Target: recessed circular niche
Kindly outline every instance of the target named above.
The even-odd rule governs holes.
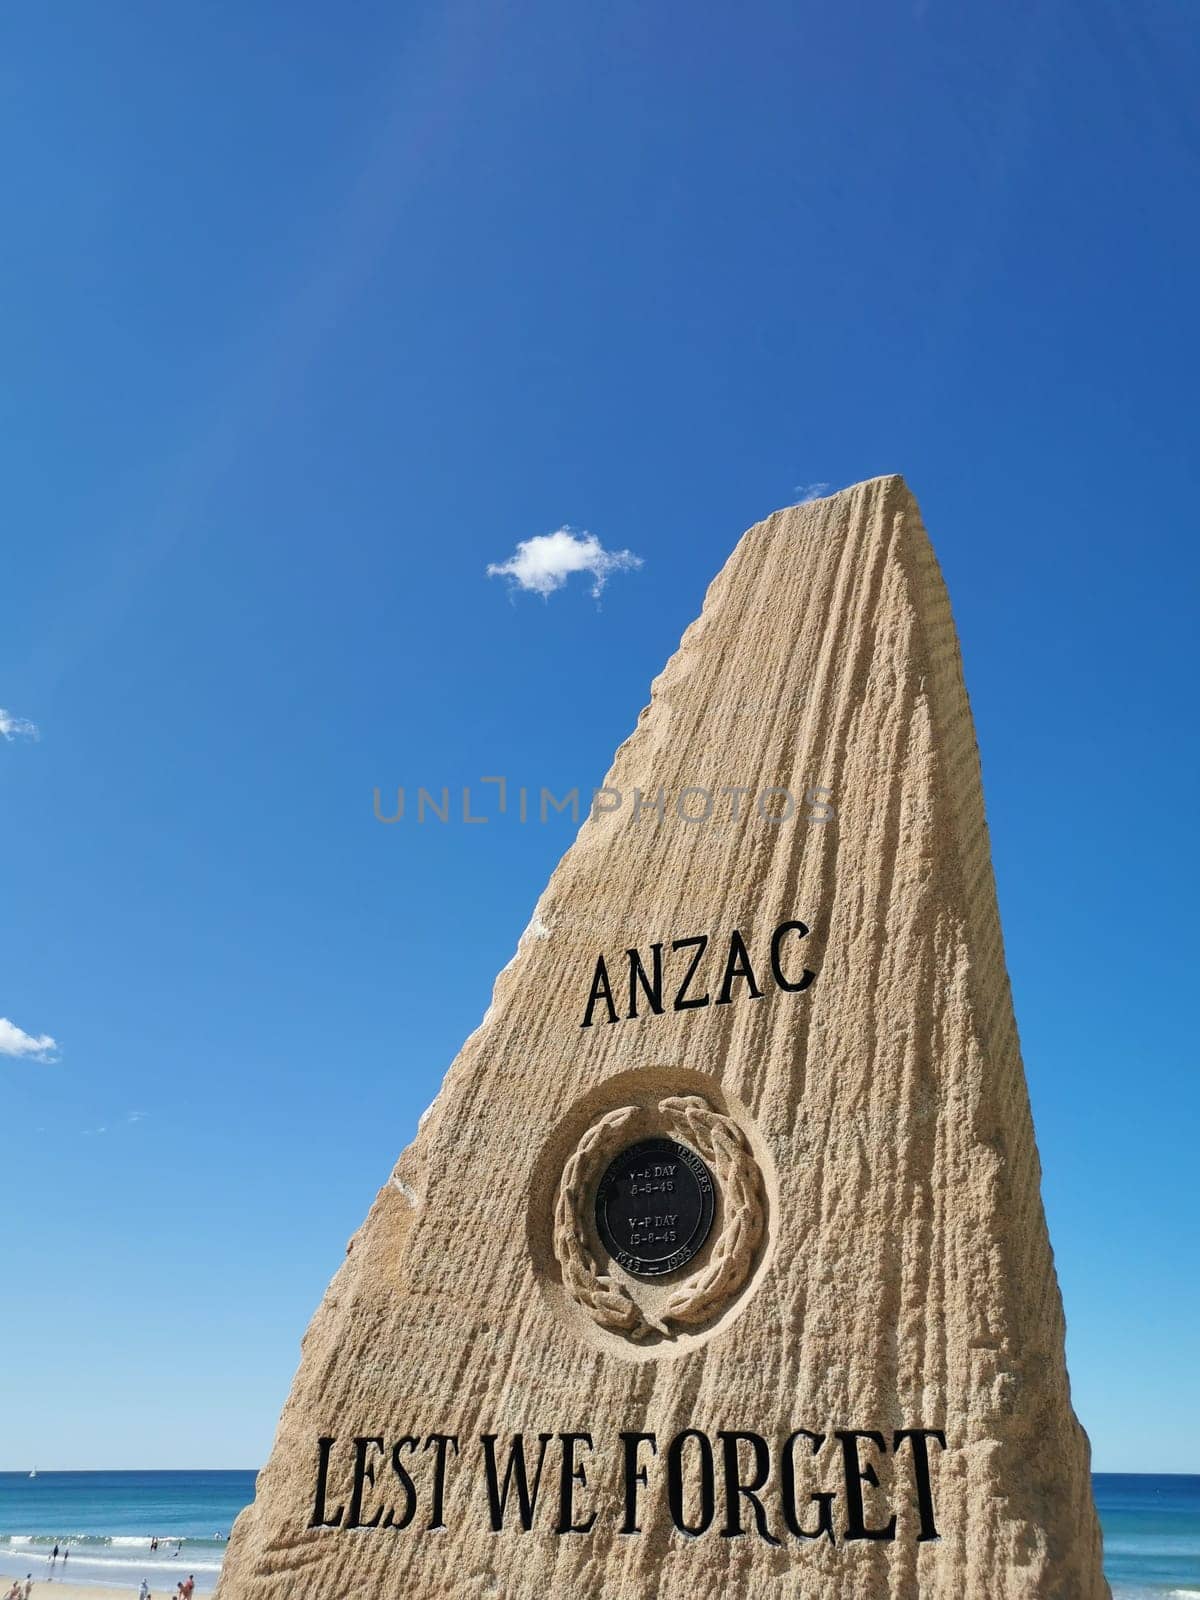
[[[770,1157],[747,1109],[709,1076],[688,1069],[650,1068],[617,1074],[581,1098],[566,1112],[538,1155],[530,1183],[527,1234],[538,1282],[557,1315],[583,1339],[634,1361],[682,1353],[718,1334],[746,1305],[766,1270],[778,1192]]]

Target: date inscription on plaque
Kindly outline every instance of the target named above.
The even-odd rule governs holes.
[[[601,1178],[596,1197],[596,1225],[601,1238],[618,1265],[635,1276],[652,1277],[668,1274],[689,1262],[702,1247],[712,1227],[715,1195],[712,1176],[702,1159],[687,1146],[668,1138],[652,1138],[632,1145],[614,1158]]]

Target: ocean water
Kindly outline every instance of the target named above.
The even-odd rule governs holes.
[[[127,1586],[132,1596],[144,1575],[156,1597],[173,1595],[178,1582],[194,1573],[198,1593],[209,1593],[215,1585],[232,1521],[253,1495],[254,1471],[218,1472],[123,1472],[0,1474],[0,1574],[50,1576],[49,1556],[55,1542],[68,1543],[70,1553],[65,1571],[60,1560],[54,1574],[73,1582]],[[1096,1475],[1093,1483],[1105,1538],[1105,1563],[1115,1600],[1200,1600],[1200,1476]],[[156,1553],[148,1548],[155,1534],[162,1541]]]
[[[0,1473],[0,1574],[22,1576],[30,1572],[38,1583],[35,1593],[53,1593],[41,1585],[51,1576],[51,1553],[56,1542],[67,1545],[69,1557],[53,1566],[53,1577],[73,1583],[128,1587],[132,1596],[145,1576],[155,1597],[174,1595],[178,1583],[194,1574],[197,1593],[208,1593],[215,1587],[231,1526],[239,1511],[253,1498],[255,1471],[189,1472],[39,1472],[33,1479],[26,1473]],[[149,1549],[154,1535],[161,1540],[158,1551]]]
[[[1105,1567],[1116,1600],[1162,1600],[1166,1596],[1200,1600],[1200,1476],[1169,1476],[1098,1474],[1093,1479],[1097,1507],[1104,1533]]]

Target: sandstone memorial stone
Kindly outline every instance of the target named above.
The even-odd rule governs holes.
[[[973,729],[947,595],[915,502],[900,477],[883,477],[771,516],[742,537],[614,761],[598,803],[554,873],[482,1019],[355,1237],[314,1318],[256,1499],[236,1523],[218,1593],[222,1600],[389,1600],[400,1596],[588,1600],[917,1600],[1098,1600],[1106,1594],[1085,1437],[1070,1408],[1061,1302],[1040,1197],[1040,1173],[1004,960]],[[706,809],[705,796],[733,790],[745,803]]]

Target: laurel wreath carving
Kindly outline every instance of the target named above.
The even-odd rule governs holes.
[[[598,1324],[639,1342],[655,1334],[673,1338],[672,1324],[684,1329],[704,1322],[741,1287],[750,1271],[765,1228],[766,1212],[761,1173],[742,1131],[732,1119],[714,1111],[701,1096],[665,1097],[657,1106],[657,1130],[692,1147],[710,1167],[723,1201],[722,1226],[709,1258],[701,1268],[676,1286],[655,1314],[639,1305],[624,1283],[602,1270],[593,1253],[588,1208],[598,1175],[625,1142],[627,1126],[643,1113],[638,1106],[625,1106],[608,1113],[584,1133],[563,1170],[556,1204],[553,1241],[565,1288]]]

